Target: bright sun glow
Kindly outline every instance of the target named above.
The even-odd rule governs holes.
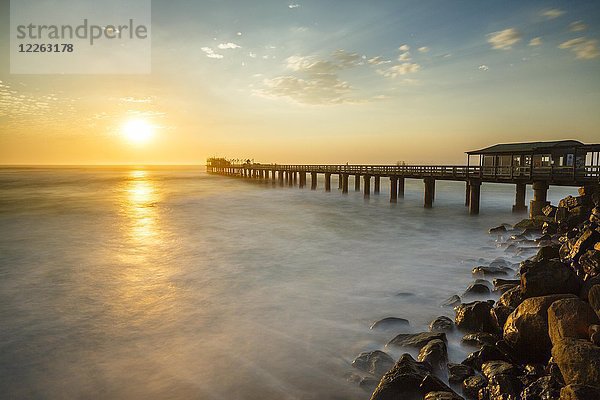
[[[125,137],[131,142],[137,144],[142,144],[146,143],[151,140],[154,132],[153,126],[146,121],[141,119],[133,119],[124,123],[122,127],[122,132]]]

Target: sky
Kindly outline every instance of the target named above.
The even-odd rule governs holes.
[[[587,143],[600,143],[600,2],[596,1],[376,0],[307,0],[289,1],[177,0],[152,2],[151,65],[150,74],[58,75],[11,75],[9,65],[9,1],[0,0],[0,164],[202,164],[208,156],[219,156],[277,163],[352,163],[465,164],[465,151],[505,142],[574,139]],[[152,134],[147,140],[131,141],[125,132],[132,119],[152,128]]]

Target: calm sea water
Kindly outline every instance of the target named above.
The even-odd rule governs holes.
[[[469,271],[479,258],[489,260],[505,254],[495,246],[486,229],[503,222],[514,223],[522,217],[510,213],[515,188],[508,185],[483,185],[481,215],[469,218],[464,204],[464,183],[438,182],[434,209],[422,209],[422,181],[407,181],[406,197],[394,205],[389,204],[386,182],[382,180],[382,194],[364,202],[361,193],[324,193],[322,182],[317,192],[208,175],[200,168],[130,168],[0,168],[0,396],[5,398],[174,399],[366,399],[370,395],[346,380],[352,359],[363,350],[381,349],[394,334],[369,331],[369,324],[382,317],[395,316],[410,319],[412,331],[423,330],[433,318],[454,313],[438,306],[444,299],[463,290],[471,280]],[[551,189],[550,196],[553,201],[575,191],[571,189]]]

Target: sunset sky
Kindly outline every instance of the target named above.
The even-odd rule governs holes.
[[[600,1],[453,1],[403,0],[345,1],[300,0],[296,3],[277,0],[191,0],[153,1],[152,8],[152,74],[143,75],[11,75],[9,68],[9,1],[1,0],[0,16],[2,61],[0,68],[0,164],[200,164],[213,155],[281,163],[464,163],[464,151],[502,142],[566,139],[600,143]],[[132,121],[152,128],[152,135],[144,140],[131,140],[124,127]]]

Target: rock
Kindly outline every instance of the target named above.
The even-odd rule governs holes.
[[[529,386],[529,385],[537,380],[543,376],[545,371],[545,368],[543,364],[527,364],[523,366],[525,374],[520,377],[525,387]]]
[[[370,329],[375,330],[385,330],[394,329],[400,327],[407,326],[409,325],[409,321],[403,318],[391,317],[387,317],[373,323],[370,327]]]
[[[434,372],[437,373],[444,371],[448,360],[447,347],[445,342],[439,339],[435,339],[430,341],[423,347],[421,349],[418,356],[418,361],[422,362],[426,362],[430,364]]]
[[[545,216],[554,218],[555,215],[557,207],[556,206],[548,205],[542,208],[542,212]]]
[[[559,259],[560,255],[559,254],[560,246],[544,246],[539,249],[535,257],[534,256],[534,261],[538,262],[543,261],[547,261],[553,259]]]
[[[559,382],[551,376],[545,376],[540,378],[534,382],[528,385],[523,391],[521,395],[521,400],[529,400],[552,399],[559,399],[561,390],[561,386]]]
[[[415,361],[410,355],[405,353],[400,358],[393,368],[384,375],[372,395],[370,400],[389,400],[402,399],[411,400],[422,399],[426,393],[422,391],[421,384],[425,377],[431,374],[431,368],[428,364]]]
[[[460,304],[461,304],[461,298],[457,295],[453,295],[444,301],[441,305],[443,307],[454,307]]]
[[[521,303],[523,299],[520,286],[516,286],[515,288],[509,290],[502,294],[498,301],[498,304],[511,308],[517,308]]]
[[[464,400],[462,397],[453,392],[447,392],[438,391],[434,392],[430,392],[425,396],[424,400]]]
[[[517,284],[504,284],[506,285],[501,285],[494,289],[494,292],[498,292],[501,294],[503,294],[509,290],[514,288],[515,287],[520,286]]]
[[[469,345],[478,346],[482,346],[485,344],[491,345],[495,345],[495,343],[500,339],[495,335],[490,333],[482,332],[478,332],[469,334],[463,336],[462,342]]]
[[[481,348],[480,350],[472,353],[461,363],[464,365],[470,366],[476,370],[480,370],[485,362],[498,360],[507,362],[511,363],[514,361],[511,356],[499,348],[498,346],[485,344]]]
[[[479,283],[474,283],[470,285],[469,286],[463,294],[463,297],[475,296],[488,295],[491,293],[490,288],[486,285]]]
[[[535,262],[526,264],[521,269],[521,292],[524,298],[536,297],[557,294],[562,294],[567,293],[578,294],[580,289],[579,281],[576,275],[572,269],[558,260],[548,260],[550,261]]]
[[[523,384],[517,376],[504,374],[499,374],[490,379],[488,383],[489,399],[492,400],[519,399],[523,388]]]
[[[588,329],[588,333],[590,341],[596,346],[600,346],[600,325],[590,325]]]
[[[589,386],[583,385],[567,385],[561,389],[560,394],[560,400],[600,400],[600,388],[596,387]]]
[[[414,293],[406,292],[399,292],[394,296],[401,297],[411,297],[415,295]]]
[[[592,277],[588,277],[583,283],[580,290],[579,297],[586,301],[588,301],[588,297],[589,291],[594,285],[599,284],[600,284],[600,275],[597,275]]]
[[[600,347],[594,345],[586,340],[576,339],[564,339],[553,346],[552,351],[552,356],[559,368],[566,385],[576,384],[600,387]]]
[[[514,225],[514,229],[528,229],[537,230],[541,229],[541,223],[530,219],[524,219]]]
[[[496,323],[497,327],[503,327],[508,318],[508,317],[514,310],[514,308],[506,306],[501,305],[497,305],[491,309],[491,314]]]
[[[545,374],[551,376],[563,385],[564,385],[564,379],[557,364],[555,363],[553,358],[551,357],[545,369]]]
[[[547,310],[554,301],[575,296],[571,295],[549,295],[551,296],[534,297],[524,300],[509,316],[504,326],[503,336],[506,342],[513,348],[520,357],[522,361],[531,362],[546,362],[550,355],[551,343],[548,333]]]
[[[599,317],[600,317],[600,285],[595,285],[589,290],[588,295],[588,300],[590,305],[594,310]]]
[[[500,374],[518,376],[521,372],[521,370],[515,366],[507,362],[498,360],[492,360],[494,361],[489,361],[482,364],[482,374],[489,380],[495,376]]]
[[[490,312],[493,302],[483,301],[476,301],[474,302],[461,304],[455,308],[456,317],[455,318],[455,324],[459,329],[474,332],[487,332],[492,333],[496,332],[500,329],[496,324]]]
[[[591,276],[595,276],[600,274],[600,252],[594,249],[590,249],[583,254],[579,259],[579,263],[585,273]]]
[[[518,285],[520,284],[520,280],[512,279],[507,279],[497,278],[493,280],[493,286],[496,288],[506,285]]]
[[[588,335],[589,326],[599,323],[598,317],[590,305],[579,298],[569,298],[555,301],[548,309],[548,332],[553,345],[566,338],[581,339],[587,339]]]
[[[395,363],[392,357],[382,351],[377,350],[375,351],[361,353],[352,363],[352,366],[360,370],[370,373],[379,378],[382,376],[393,367]]]
[[[507,232],[507,230],[505,226],[503,225],[499,225],[501,226],[494,227],[489,229],[489,233],[492,234],[497,233],[495,234],[499,234]]]
[[[594,244],[600,240],[600,233],[593,229],[587,227],[583,232],[577,240],[571,249],[569,256],[569,259],[577,261],[580,255],[587,251],[588,249],[593,248]]]
[[[437,339],[441,340],[446,342],[446,337],[445,333],[441,332],[422,332],[424,333],[408,334],[400,334],[395,337],[386,344],[386,346],[411,347],[420,349],[426,345],[429,341]]]
[[[448,374],[448,379],[451,384],[460,384],[467,378],[474,375],[476,373],[472,367],[466,365],[449,363],[447,364]]]
[[[420,388],[423,393],[438,392],[448,392],[453,393],[457,396],[451,388],[449,387],[442,381],[434,375],[428,374],[423,380],[420,385]]]
[[[348,381],[356,384],[364,390],[370,393],[378,386],[379,380],[371,376],[362,376],[357,374],[351,373],[347,379]]]
[[[431,332],[443,332],[452,331],[454,328],[454,322],[448,317],[444,316],[440,316],[430,323],[429,328]]]
[[[505,276],[510,274],[514,271],[507,267],[483,266],[478,266],[472,269],[472,276],[488,277],[499,276]]]
[[[463,382],[463,393],[470,399],[477,399],[479,391],[487,386],[487,380],[482,376],[478,375],[474,375],[465,379]]]

